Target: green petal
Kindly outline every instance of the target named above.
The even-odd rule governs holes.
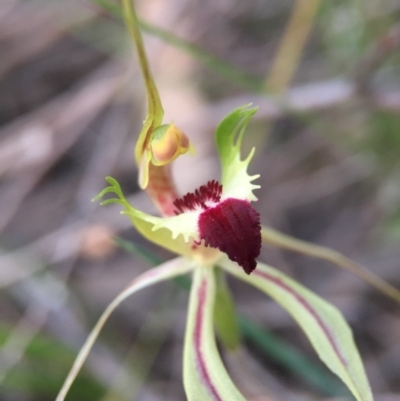
[[[97,200],[109,193],[114,193],[118,197],[105,200],[100,205],[105,205],[115,203],[121,204],[125,209],[122,213],[128,215],[136,229],[148,240],[177,254],[188,256],[192,253],[191,244],[188,243],[191,240],[199,241],[198,227],[197,224],[199,212],[189,211],[176,216],[162,218],[149,215],[138,210],[131,206],[125,197],[118,182],[110,176],[105,179],[109,182],[110,186],[106,188],[97,196],[92,200]]]
[[[222,177],[221,182],[223,186],[223,197],[226,198],[230,197],[244,200],[253,201],[257,200],[253,193],[254,189],[260,188],[260,186],[251,183],[260,176],[258,175],[248,176],[247,169],[249,164],[253,156],[255,148],[253,148],[245,160],[241,160],[241,145],[244,134],[250,119],[257,110],[257,108],[249,108],[249,104],[236,109],[222,120],[217,128],[215,137],[217,148],[220,158],[222,170]]]
[[[245,274],[233,263],[226,258],[220,263],[223,268],[240,279],[254,286],[267,294],[277,302],[294,318],[308,338],[321,359],[347,386],[358,401],[372,401],[373,398],[359,353],[354,342],[351,330],[340,312],[333,306],[315,294],[281,272],[271,267],[258,263],[257,269],[249,276]]]
[[[103,313],[90,334],[80,351],[55,401],[63,401],[69,389],[73,383],[103,327],[114,310],[127,298],[139,290],[150,286],[157,283],[189,272],[193,267],[188,261],[181,258],[176,258],[158,267],[149,270],[144,273],[131,282],[109,305]]]
[[[327,261],[339,267],[347,270],[380,291],[388,297],[400,304],[400,290],[389,283],[385,281],[363,266],[357,263],[338,252],[332,249],[295,238],[268,227],[262,226],[262,241],[267,245],[275,246]]]
[[[188,401],[246,401],[232,382],[222,362],[216,346],[213,323],[213,315],[215,296],[216,290],[213,269],[210,267],[199,266],[195,268],[194,279],[192,284],[185,337],[183,369],[184,383],[185,390]]]

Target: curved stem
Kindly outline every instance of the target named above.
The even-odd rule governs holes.
[[[163,116],[163,110],[159,94],[152,75],[147,58],[142,38],[132,0],[122,0],[123,12],[124,20],[137,52],[141,70],[145,84],[148,101],[148,105],[147,116],[144,125],[145,132],[142,131],[136,145],[135,154],[137,163],[140,162],[142,151],[149,138],[149,136],[153,130],[155,128],[161,124]]]

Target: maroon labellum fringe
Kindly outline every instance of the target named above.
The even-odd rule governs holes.
[[[239,199],[229,198],[220,203],[222,187],[217,181],[209,181],[206,186],[202,186],[193,193],[188,194],[174,202],[177,209],[177,215],[187,210],[194,210],[199,207],[203,210],[200,214],[198,222],[198,227],[201,240],[204,240],[205,246],[210,246],[218,249],[227,254],[230,259],[238,263],[248,275],[254,270],[257,264],[256,259],[259,256],[261,248],[261,236],[260,215],[252,207],[248,201]],[[206,205],[207,201],[218,203],[211,206]]]
[[[221,197],[222,191],[222,186],[215,180],[211,181],[207,182],[207,184],[202,186],[193,193],[188,193],[182,198],[177,199],[173,202],[176,208],[176,214],[182,213],[185,211],[194,210],[200,206],[205,211],[208,207],[205,202],[209,201],[214,202],[219,202]]]

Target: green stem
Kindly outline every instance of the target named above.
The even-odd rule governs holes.
[[[263,80],[237,68],[220,58],[206,51],[193,43],[185,40],[166,30],[148,23],[139,18],[138,23],[141,30],[157,37],[169,44],[181,50],[195,58],[211,69],[215,71],[225,78],[228,79],[238,85],[258,93],[265,93]],[[121,8],[117,5],[108,0],[91,0],[117,17],[121,17]]]
[[[140,160],[143,148],[153,130],[161,124],[163,116],[163,109],[157,88],[152,75],[144,47],[142,36],[140,31],[138,21],[133,4],[133,0],[122,0],[123,12],[123,17],[128,30],[137,52],[141,70],[145,84],[148,102],[147,116],[144,124],[145,132],[139,136],[135,151],[136,161]]]

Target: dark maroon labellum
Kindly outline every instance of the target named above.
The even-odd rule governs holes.
[[[248,275],[255,269],[257,264],[256,259],[259,256],[261,248],[261,236],[260,215],[252,207],[249,202],[233,198],[229,198],[214,207],[209,208],[200,214],[198,226],[199,226],[200,238],[205,240],[205,245],[217,248],[228,255],[231,260],[237,262]]]
[[[174,202],[177,215],[187,210],[194,210],[199,207],[203,210],[200,214],[198,224],[200,239],[204,240],[205,246],[210,246],[218,249],[227,254],[230,259],[238,263],[248,275],[254,270],[257,264],[256,259],[259,256],[261,248],[261,235],[260,216],[252,207],[248,201],[230,198],[220,202],[222,191],[222,187],[218,182],[213,180],[202,186],[193,193],[189,193],[182,198],[178,199]]]

